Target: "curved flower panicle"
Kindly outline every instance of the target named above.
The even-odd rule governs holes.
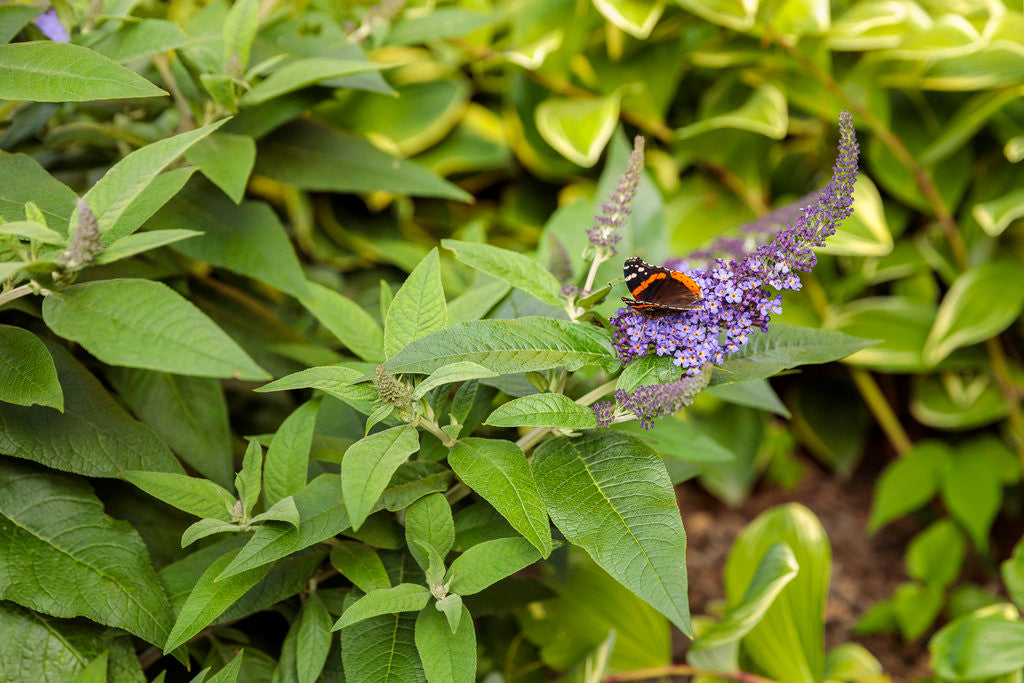
[[[634,140],[634,148],[630,156],[628,164],[616,187],[609,196],[608,201],[600,205],[601,213],[595,217],[595,224],[587,230],[589,242],[600,250],[607,250],[609,257],[617,253],[615,247],[622,237],[617,231],[624,223],[631,211],[630,204],[635,195],[644,167],[644,152],[645,142],[643,136],[637,136]]]
[[[691,405],[694,399],[709,383],[712,371],[712,363],[706,363],[694,374],[683,377],[678,381],[661,384],[639,386],[631,392],[619,390],[614,391],[615,400],[620,409],[632,414],[644,429],[651,429],[655,419],[676,413],[683,408]],[[610,402],[600,415],[595,404],[595,413],[600,424],[603,415],[607,415]]]
[[[664,264],[669,268],[686,271],[701,288],[704,300],[703,308],[656,319],[647,318],[629,308],[620,308],[610,322],[615,327],[614,338],[622,362],[651,353],[669,357],[689,375],[695,375],[708,364],[721,364],[726,356],[737,351],[748,342],[754,330],[767,331],[771,316],[782,313],[781,296],[768,290],[800,290],[801,282],[798,271],[809,271],[818,261],[812,248],[824,246],[826,238],[834,234],[839,224],[852,213],[852,193],[858,170],[857,162],[859,150],[850,114],[843,112],[839,118],[840,137],[837,159],[830,182],[816,196],[816,203],[803,209],[792,225],[777,233],[771,242],[732,260],[716,259],[703,268],[687,269],[685,262],[678,260]]]

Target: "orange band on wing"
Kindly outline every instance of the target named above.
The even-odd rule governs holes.
[[[678,281],[685,285],[690,291],[697,295],[701,295],[701,290],[694,280],[682,272],[676,271],[672,271],[671,276],[674,280]]]
[[[660,272],[651,275],[646,279],[635,289],[631,291],[632,295],[636,297],[642,292],[651,284],[657,280],[664,279],[668,276],[664,272]]]

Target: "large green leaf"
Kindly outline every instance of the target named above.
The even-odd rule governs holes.
[[[254,87],[241,98],[242,105],[255,105],[305,87],[344,76],[372,71],[379,71],[389,67],[385,64],[368,61],[351,61],[319,57],[295,60],[278,69],[263,81]]]
[[[288,125],[261,141],[254,172],[303,189],[342,192],[364,192],[383,191],[416,196],[437,197],[467,201],[471,197],[459,188],[435,175],[425,168],[412,162],[395,158],[374,147],[364,139],[352,136],[309,122],[297,122]]]
[[[924,359],[933,366],[941,361],[955,349],[982,341],[999,333],[1019,317],[1024,306],[1024,278],[1020,277],[1020,264],[1005,260],[988,262],[971,269],[957,278],[943,299],[924,348]]]
[[[530,426],[535,427],[555,427],[569,429],[589,429],[597,426],[596,416],[592,410],[575,402],[564,394],[556,393],[539,393],[514,399],[496,408],[488,417],[485,424],[502,427]]]
[[[838,307],[826,319],[827,327],[856,337],[878,339],[879,344],[858,350],[843,361],[877,370],[892,372],[913,372],[923,370],[927,367],[922,356],[925,341],[935,318],[935,304],[896,296],[860,298]]]
[[[177,24],[171,21],[159,19],[143,19],[137,23],[124,25],[118,31],[110,33],[89,46],[97,52],[117,62],[128,63],[140,60],[160,52],[164,52],[185,46],[190,42]]]
[[[230,377],[252,380],[268,379],[268,375],[229,337],[211,320],[190,302],[162,283],[138,279],[114,279],[79,284],[51,294],[44,299],[43,316],[48,326],[58,335],[77,342],[99,359],[110,364],[206,377]]]
[[[439,256],[436,248],[428,253],[412,272],[395,296],[388,309],[384,329],[384,349],[386,357],[391,357],[413,342],[446,327],[448,323],[446,303],[441,281]]]
[[[52,619],[25,609],[11,602],[1,602],[0,607],[0,631],[7,636],[0,641],[0,679],[8,681],[65,681],[74,680],[75,675],[84,669],[86,663],[105,652],[109,653],[108,669],[110,680],[128,683],[145,683],[146,679],[143,674],[129,636],[111,638],[106,629],[83,621]]]
[[[934,670],[945,679],[952,681],[980,680],[1012,673],[1024,668],[1024,622],[1008,619],[1005,615],[990,608],[981,612],[964,616],[948,624],[933,637],[929,644]]]
[[[415,642],[428,683],[473,683],[476,679],[476,662],[477,658],[476,637],[473,621],[467,608],[462,605],[458,628],[453,632],[441,611],[431,606],[427,606],[418,614],[415,626]]]
[[[160,96],[168,94],[141,76],[92,50],[77,45],[47,41],[38,41],[0,45],[0,72],[5,73],[0,85],[0,99],[42,102],[65,102]]]
[[[16,327],[0,324],[0,401],[26,406],[39,405],[55,408],[61,412],[64,408],[64,399],[53,360],[43,343],[29,331]]]
[[[221,572],[236,559],[240,551],[232,551],[219,557],[209,565],[198,579],[181,608],[173,627],[163,646],[164,653],[172,651],[195,635],[212,622],[261,580],[269,570],[269,566],[261,566],[226,577],[220,577]]]
[[[164,439],[174,452],[198,472],[224,486],[230,486],[234,473],[232,458],[227,406],[222,388],[217,380],[128,368],[107,368],[106,377],[116,389],[119,396],[138,417]]]
[[[366,361],[375,362],[383,360],[384,334],[376,320],[360,306],[343,295],[317,283],[307,282],[308,295],[300,299],[302,304],[314,317],[356,355]]]
[[[576,370],[586,365],[600,365],[609,370],[615,369],[619,363],[606,331],[588,325],[562,320],[532,316],[512,320],[492,319],[462,323],[430,335],[411,344],[390,358],[384,366],[392,372],[428,374],[445,365],[462,361],[474,362],[499,374],[508,374],[560,367]]]
[[[486,244],[447,239],[442,241],[442,246],[452,251],[458,260],[492,277],[524,291],[547,304],[554,306],[564,306],[566,302],[560,294],[561,285],[555,276],[536,261],[522,254]]]
[[[358,588],[367,593],[380,589],[392,587],[387,572],[376,551],[372,548],[364,544],[352,542],[342,542],[331,549],[330,559],[333,566],[344,576]]]
[[[182,473],[182,468],[167,447],[151,429],[133,419],[118,405],[101,384],[59,344],[48,344],[64,394],[64,413],[45,407],[24,407],[0,403],[0,451],[8,455],[33,460],[53,468],[96,477],[117,477],[127,470],[150,470]]]
[[[583,547],[603,569],[664,615],[686,634],[691,634],[685,566],[686,539],[671,483],[663,462],[646,444],[627,435],[608,430],[594,430],[577,439],[562,437],[544,442],[536,451],[532,465],[537,484],[552,520],[569,542]],[[566,496],[565,491],[573,491],[574,495]]]
[[[405,612],[396,614],[387,614],[367,619],[343,629],[341,634],[342,656],[346,681],[354,683],[418,683],[425,680],[422,666],[415,646],[414,633],[416,617],[415,613]],[[350,607],[358,598],[351,594],[345,600],[346,609]]]
[[[605,97],[583,98],[552,98],[540,103],[535,110],[535,124],[542,138],[566,158],[578,165],[587,168],[592,167],[598,160],[614,131],[619,119],[620,99],[616,93]]]
[[[349,447],[342,462],[342,488],[353,529],[358,530],[383,492],[395,471],[413,453],[419,449],[418,431],[412,425],[403,425],[372,434]]]
[[[551,534],[546,510],[532,472],[523,452],[511,441],[469,437],[459,440],[453,447],[448,457],[448,463],[461,480],[486,500],[546,558],[550,555],[552,548]]]
[[[313,398],[302,405],[289,415],[277,430],[268,448],[264,462],[263,479],[263,495],[265,507],[269,508],[282,499],[295,494],[306,485],[310,451],[320,403],[320,398]]]
[[[334,625],[333,630],[342,629],[372,617],[400,612],[419,611],[425,607],[430,597],[430,591],[422,585],[407,583],[403,583],[391,588],[379,589],[371,592],[363,596],[350,606],[344,612]]]
[[[5,539],[4,561],[0,565],[0,597],[39,611],[61,617],[85,616],[99,623],[124,629],[154,644],[162,644],[171,626],[172,614],[167,597],[152,567],[144,543],[133,529],[106,516],[102,504],[86,483],[73,477],[48,471],[37,466],[0,458],[0,533]]]
[[[130,210],[131,206],[154,181],[160,172],[192,146],[221,126],[225,120],[154,142],[127,155],[119,161],[82,197],[97,216],[104,243],[109,244],[137,229],[140,225],[127,223],[120,219]]]
[[[795,683],[821,681],[824,671],[824,613],[831,572],[831,551],[825,531],[813,513],[797,503],[775,507],[760,515],[739,534],[726,563],[724,577],[726,597],[730,608],[741,604],[754,580],[760,561],[776,543],[784,543],[789,547],[799,568],[797,576],[785,586],[760,620],[744,637],[743,646],[754,662],[772,678]]]
[[[191,163],[196,165],[208,179],[225,192],[236,204],[240,202],[244,194],[247,182],[255,161],[256,148],[253,137],[222,132],[213,134],[196,144],[186,152],[185,157]]]
[[[193,182],[179,193],[146,224],[149,231],[183,226],[200,231],[201,235],[175,245],[174,249],[190,257],[266,283],[296,297],[306,297],[309,292],[303,272],[287,234],[273,210],[266,203],[247,201],[237,204],[206,182]]]
[[[871,345],[876,342],[834,332],[773,322],[768,333],[754,333],[749,342],[735,353],[729,356],[721,367],[716,367],[711,381],[711,385],[748,381],[767,378],[783,370],[805,364],[818,364],[837,360]]]
[[[510,537],[484,541],[469,548],[452,562],[446,576],[446,583],[450,582],[450,590],[461,595],[471,595],[479,592],[496,583],[537,562],[541,557],[535,546],[524,538]]]
[[[349,517],[341,497],[341,487],[337,475],[323,474],[313,480],[293,496],[300,517],[298,528],[288,524],[269,523],[261,526],[233,560],[217,576],[218,581],[275,561],[292,553],[336,535],[350,527]]]

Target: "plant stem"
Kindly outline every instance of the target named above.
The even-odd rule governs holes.
[[[944,233],[960,271],[966,271],[970,266],[968,250],[953,215],[945,204],[928,170],[921,166],[900,138],[869,110],[859,102],[847,95],[833,77],[824,71],[787,41],[776,36],[776,41],[785,53],[794,59],[813,77],[827,89],[834,94],[866,125],[913,176],[920,190],[936,217]],[[985,341],[992,371],[1008,409],[1008,419],[1019,459],[1024,470],[1024,414],[1021,407],[1019,394],[1015,388],[1006,363],[1004,351],[997,336]]]
[[[551,427],[537,427],[520,438],[516,443],[519,448],[525,452],[534,446],[546,435],[555,429]],[[576,400],[575,402],[580,405],[589,406],[614,389],[618,379],[614,379],[603,384]]]
[[[0,306],[27,295],[34,293],[33,288],[27,284],[26,285],[22,285],[0,295]]]
[[[617,383],[617,378],[600,385],[575,401],[578,405],[589,406],[610,392],[613,391]]]
[[[629,681],[638,681],[677,675],[704,676],[722,678],[743,683],[777,683],[776,681],[749,672],[737,671],[728,673],[703,669],[681,664],[674,664],[666,666],[635,670],[607,676],[603,679],[605,683],[617,683]]]

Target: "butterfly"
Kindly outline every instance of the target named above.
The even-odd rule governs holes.
[[[633,298],[621,298],[630,308],[647,317],[657,318],[675,314],[682,311],[700,309],[703,305],[702,291],[694,280],[684,273],[649,264],[636,256],[626,260],[624,264],[624,278]]]

